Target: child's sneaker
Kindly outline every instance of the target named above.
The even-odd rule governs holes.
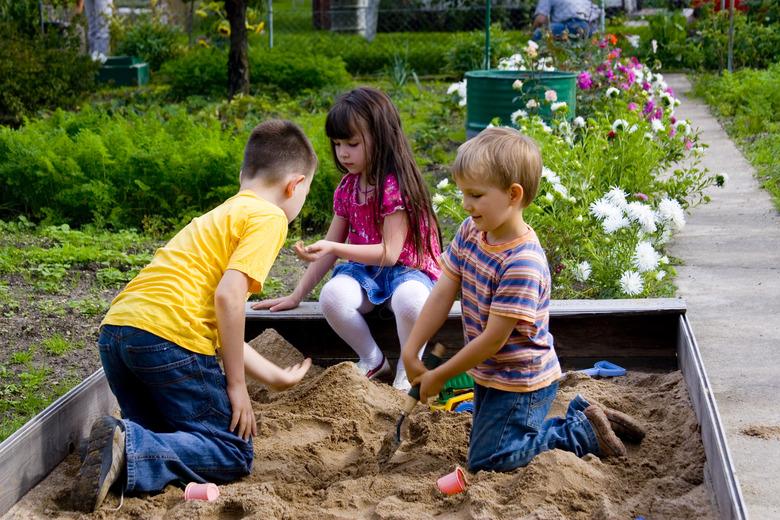
[[[584,412],[592,427],[595,434],[601,455],[605,457],[617,457],[626,455],[626,449],[622,442],[616,435],[611,426],[603,409],[596,405],[589,405]]]
[[[361,363],[358,363],[358,367],[364,374],[368,379],[373,379],[388,373],[390,372],[390,367],[389,363],[384,355],[382,355],[382,359],[380,363],[375,367],[370,369],[366,369]]]
[[[611,427],[618,437],[627,441],[635,443],[640,443],[645,436],[646,432],[639,422],[634,418],[629,415],[614,409],[607,407],[600,403],[592,403],[597,406],[601,407],[610,424]]]
[[[71,496],[73,506],[86,512],[92,512],[98,509],[104,500],[110,488],[124,472],[126,459],[125,454],[125,431],[123,422],[111,416],[104,416],[99,418],[93,423],[88,442],[87,453],[77,476]]]
[[[396,371],[396,375],[393,383],[393,387],[398,390],[407,393],[412,388],[411,384],[408,379],[406,372],[402,370],[403,371]]]

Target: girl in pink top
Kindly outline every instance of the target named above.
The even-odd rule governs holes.
[[[321,308],[330,325],[359,355],[358,367],[367,377],[372,378],[390,371],[389,363],[371,335],[363,315],[386,301],[395,315],[400,344],[404,344],[434,283],[441,273],[437,260],[441,251],[439,227],[431,204],[430,194],[413,158],[410,145],[403,132],[398,111],[387,95],[376,89],[361,86],[340,97],[328,113],[326,127],[336,165],[345,174],[334,194],[334,216],[325,238],[308,246],[296,245],[296,254],[310,264],[293,293],[285,297],[261,301],[252,307],[259,309],[281,310],[296,307],[339,259],[347,260],[337,265],[320,294]],[[403,364],[399,358],[393,386],[402,390],[410,387]]]

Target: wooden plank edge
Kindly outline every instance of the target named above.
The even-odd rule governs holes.
[[[747,511],[716,403],[692,329],[686,317],[682,315],[680,319],[678,350],[680,365],[699,424],[706,457],[705,470],[706,479],[712,490],[721,519],[745,520],[749,517]]]
[[[80,441],[88,436],[93,420],[99,416],[109,414],[117,407],[116,402],[101,368],[55,401],[0,444],[0,497],[0,516],[4,515],[13,505],[42,480],[75,449]]]
[[[585,317],[595,315],[617,315],[676,314],[684,314],[687,309],[685,301],[677,298],[644,298],[640,299],[578,300],[552,300],[550,306],[550,316],[580,316]],[[308,301],[300,304],[297,308],[284,311],[271,312],[267,310],[255,310],[251,308],[252,302],[246,303],[246,319],[251,320],[273,319],[278,320],[316,319],[324,319],[318,302]],[[459,318],[461,314],[460,302],[456,300],[449,313],[449,318]]]

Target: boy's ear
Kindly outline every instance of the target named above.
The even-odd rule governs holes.
[[[294,174],[289,176],[288,176],[284,191],[287,198],[291,198],[294,194],[296,189],[301,183],[305,181],[306,176],[301,174]]]
[[[524,189],[519,183],[514,183],[509,187],[510,201],[513,205],[515,203],[522,204],[524,196]]]

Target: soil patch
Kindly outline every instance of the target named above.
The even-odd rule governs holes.
[[[766,440],[780,440],[780,426],[758,425],[752,425],[741,430],[742,434],[747,436],[754,437]]]
[[[118,512],[119,497],[111,495],[98,512],[85,518],[159,518],[187,520],[229,518],[284,519],[423,519],[439,517],[459,519],[579,519],[610,518],[697,519],[716,518],[703,478],[704,450],[682,376],[679,372],[656,374],[633,372],[622,378],[596,380],[574,372],[565,378],[551,414],[562,415],[569,400],[578,392],[638,417],[649,431],[641,445],[629,445],[626,459],[581,458],[558,449],[541,454],[528,466],[509,473],[480,472],[469,476],[469,487],[464,493],[445,498],[434,486],[437,478],[465,462],[471,415],[429,411],[420,405],[410,417],[402,446],[387,466],[381,469],[374,462],[384,434],[392,427],[402,402],[402,395],[387,385],[366,380],[350,362],[313,370],[299,386],[280,394],[257,387],[252,390],[260,430],[254,441],[256,456],[252,476],[220,488],[221,496],[216,502],[184,502],[182,489],[171,486],[155,496],[127,497]],[[76,518],[80,515],[61,509],[80,461],[73,454],[7,514],[8,519]],[[252,344],[273,359],[295,361],[302,356],[281,338],[268,331]]]

